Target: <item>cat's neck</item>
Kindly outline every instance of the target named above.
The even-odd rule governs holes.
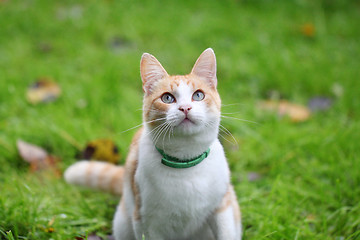
[[[190,135],[184,135],[176,134],[169,136],[169,135],[157,137],[156,146],[155,143],[148,127],[145,125],[145,136],[147,136],[149,142],[158,148],[162,150],[168,155],[181,159],[187,159],[197,157],[209,148],[213,142],[217,140],[218,128],[206,131],[205,131]]]

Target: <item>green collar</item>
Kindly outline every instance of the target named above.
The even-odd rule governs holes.
[[[169,167],[176,168],[188,168],[196,165],[203,161],[206,157],[208,157],[210,150],[210,148],[209,148],[204,152],[195,158],[182,160],[168,155],[162,150],[156,147],[156,148],[163,157],[161,160],[161,163]]]

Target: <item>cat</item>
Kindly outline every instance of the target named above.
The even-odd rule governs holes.
[[[240,210],[235,192],[230,182],[230,173],[223,149],[218,139],[221,102],[217,89],[216,64],[216,58],[213,50],[209,47],[198,58],[190,74],[170,76],[155,57],[147,53],[142,54],[140,70],[144,93],[143,104],[143,127],[134,135],[126,161],[125,167],[117,166],[107,163],[92,161],[81,161],[69,167],[65,173],[65,178],[68,183],[87,185],[123,194],[122,198],[117,208],[113,222],[113,232],[116,240],[209,240],[213,239],[222,240],[241,240],[242,231]]]

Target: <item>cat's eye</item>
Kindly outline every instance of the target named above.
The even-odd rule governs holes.
[[[175,97],[171,94],[169,93],[165,93],[161,96],[161,100],[165,103],[170,104],[174,102],[175,101]]]
[[[201,90],[198,90],[193,94],[192,99],[195,101],[200,101],[204,99],[205,95]]]

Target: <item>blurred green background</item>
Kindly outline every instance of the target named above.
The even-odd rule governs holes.
[[[212,47],[216,53],[218,66],[218,87],[223,103],[223,114],[234,118],[224,118],[222,123],[232,134],[238,143],[224,132],[222,140],[230,163],[234,183],[242,211],[245,239],[357,239],[360,235],[360,146],[359,110],[360,106],[360,5],[359,1],[322,0],[192,1],[94,1],[0,0],[0,239],[68,239],[93,233],[104,238],[111,233],[111,221],[118,198],[106,194],[67,185],[61,178],[29,172],[28,165],[20,157],[16,148],[16,140],[21,139],[43,147],[49,152],[61,158],[59,167],[62,171],[73,162],[79,147],[94,139],[103,138],[111,139],[119,146],[122,156],[126,155],[131,138],[136,130],[124,131],[141,123],[142,88],[139,73],[139,62],[142,52],[148,52],[156,56],[170,74],[186,74],[190,71],[196,59],[205,48]],[[285,117],[258,109],[259,100],[282,99],[306,106],[316,97],[327,100],[323,111],[313,111],[310,118],[303,122],[296,123]],[[27,87],[42,77],[53,79],[62,89],[61,95],[55,102],[33,105],[26,100]],[[256,123],[241,121],[235,118],[245,119]]]

